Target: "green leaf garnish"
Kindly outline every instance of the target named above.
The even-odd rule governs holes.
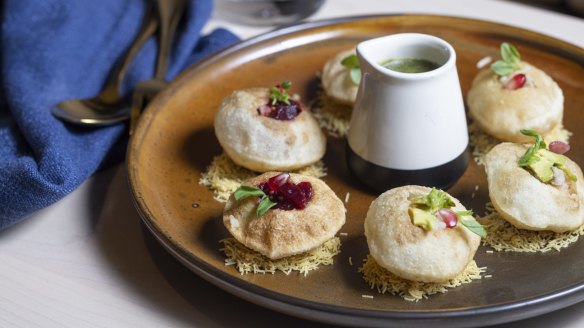
[[[555,166],[563,171],[566,176],[567,176],[569,180],[573,181],[577,181],[577,177],[563,164],[555,164]]]
[[[256,211],[256,215],[259,217],[266,213],[270,208],[274,207],[277,203],[270,200],[268,196],[260,189],[255,187],[242,185],[234,193],[234,197],[237,201],[251,197],[262,197],[257,207]]]
[[[552,182],[554,178],[553,166],[563,171],[569,180],[576,182],[577,178],[565,165],[566,157],[560,154],[557,154],[547,149],[547,146],[542,136],[535,131],[529,130],[521,130],[521,134],[528,136],[535,137],[536,141],[532,146],[528,148],[524,155],[518,160],[518,166],[528,170],[539,180],[544,183]]]
[[[512,73],[517,69],[516,66],[507,63],[503,61],[500,60],[495,62],[491,65],[491,68],[497,75],[504,76],[508,75]]]
[[[357,85],[361,84],[360,83],[361,77],[361,72],[360,68],[352,68],[349,73],[350,73],[350,77],[352,82]]]
[[[497,75],[504,76],[508,75],[517,70],[521,68],[521,59],[519,51],[512,44],[505,42],[500,45],[501,60],[498,60],[491,65],[491,68]]]
[[[540,149],[546,149],[546,144],[543,138],[540,134],[535,131],[523,129],[519,131],[524,135],[534,137],[536,138],[534,145],[529,148],[526,152],[519,160],[518,165],[521,167],[526,167],[538,160],[539,160],[535,155],[536,151]]]
[[[441,190],[434,188],[433,187],[431,191],[428,195],[428,199],[430,207],[434,213],[434,211],[436,211],[441,208],[449,208],[455,205],[447,193]]]
[[[265,196],[265,194],[261,189],[254,187],[242,185],[234,192],[234,198],[238,201],[249,197],[256,196],[258,197]]]
[[[361,78],[361,73],[360,64],[358,60],[358,57],[354,54],[353,54],[344,58],[341,62],[342,65],[349,69],[349,75],[351,79],[351,80],[354,84],[359,85]]]
[[[274,207],[278,203],[271,201],[267,195],[265,195],[261,200],[257,207],[256,211],[256,215],[259,217],[266,213],[270,208]]]
[[[282,82],[280,85],[272,86],[270,89],[270,99],[272,99],[272,105],[274,105],[279,101],[284,103],[288,105],[290,105],[290,95],[288,94],[288,90],[292,85],[293,84],[289,81],[284,81],[286,82]]]
[[[358,57],[354,54],[352,54],[342,59],[341,64],[346,67],[349,68],[359,68],[360,66],[360,62],[359,64]]]
[[[471,216],[472,218],[473,212],[472,210],[467,210],[465,211],[456,211],[455,213],[459,218],[463,216]]]
[[[469,217],[463,219],[463,218],[459,217],[459,222],[472,232],[476,234],[482,238],[485,238],[487,235],[486,231],[482,225],[475,219],[471,216],[467,216]],[[457,215],[459,215],[458,213],[457,211]]]
[[[514,46],[509,43],[505,42],[501,44],[501,56],[503,60],[504,61],[508,63],[517,64],[521,63],[520,62],[520,55],[518,50]]]
[[[441,190],[432,187],[432,190],[426,195],[417,196],[410,199],[410,203],[414,208],[418,208],[418,210],[410,208],[408,210],[410,217],[415,224],[426,230],[431,230],[427,227],[433,227],[427,215],[420,215],[419,211],[422,210],[432,215],[436,215],[436,212],[441,209],[449,209],[455,205],[455,204],[447,193]],[[459,211],[455,212],[459,222],[472,232],[482,237],[486,237],[486,231],[479,222],[474,219],[472,210],[467,210],[465,211]],[[469,217],[464,219],[461,217]]]
[[[454,212],[457,216],[460,223],[472,232],[476,234],[482,238],[485,238],[487,234],[484,228],[473,216],[473,210],[467,210],[465,211],[460,211]]]
[[[453,201],[452,201],[447,193],[441,190],[433,188],[428,195],[422,195],[414,197],[410,200],[410,203],[417,206],[417,207],[421,207],[428,211],[428,212],[433,213],[442,208],[449,208],[455,205]]]

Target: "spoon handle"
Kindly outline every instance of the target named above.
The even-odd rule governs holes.
[[[155,75],[155,79],[165,79],[171,50],[172,43],[176,29],[184,11],[185,5],[185,0],[157,0],[158,12],[160,21],[159,50]]]
[[[143,22],[136,38],[133,42],[122,61],[117,68],[116,73],[111,75],[99,96],[106,104],[110,99],[112,103],[119,99],[119,89],[129,68],[132,61],[138,52],[149,38],[154,34],[157,29],[159,24],[154,12],[154,6],[150,0]]]
[[[129,133],[132,135],[138,119],[147,99],[151,98],[166,85],[166,75],[174,34],[185,9],[185,0],[157,0],[159,20],[160,21],[159,40],[159,47],[156,70],[154,78],[152,79],[139,82],[134,92],[130,116],[130,126]]]

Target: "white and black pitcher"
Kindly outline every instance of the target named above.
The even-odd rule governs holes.
[[[360,64],[362,76],[348,134],[347,161],[351,172],[366,185],[378,191],[384,191],[397,186],[415,184],[446,189],[457,181],[463,174],[468,164],[468,132],[463,99],[456,67],[456,55],[452,46],[442,39],[429,35],[413,33],[405,33],[386,36],[362,42],[357,47],[357,54]]]

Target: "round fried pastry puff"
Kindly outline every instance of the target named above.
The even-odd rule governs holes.
[[[529,230],[550,230],[556,232],[564,232],[576,229],[584,223],[584,179],[582,171],[578,165],[567,157],[564,164],[576,177],[576,182],[565,178],[565,183],[559,186],[549,183],[544,183],[534,176],[527,170],[518,166],[518,161],[527,151],[528,145],[509,143],[501,143],[493,148],[485,157],[485,165],[487,176],[490,199],[498,213],[506,220],[517,228]]]
[[[461,274],[472,259],[479,246],[481,238],[459,224],[456,228],[426,230],[413,224],[408,212],[411,197],[428,194],[431,189],[426,187],[410,185],[394,188],[382,194],[370,205],[365,222],[365,234],[371,255],[379,265],[391,272],[407,280],[426,282],[444,282]],[[450,196],[455,205],[451,209],[455,211],[466,211],[465,207],[456,199]]]
[[[308,181],[312,187],[312,195],[305,208],[288,210],[273,208],[258,217],[256,213],[258,197],[251,197],[236,201],[233,195],[227,201],[223,214],[223,221],[225,226],[234,238],[247,247],[271,259],[278,259],[306,252],[318,247],[335,236],[345,222],[345,209],[343,203],[326,183],[317,178],[298,174],[290,173],[290,182],[297,184]],[[248,180],[243,185],[257,187],[270,178],[280,174],[280,172],[268,172]]]
[[[515,90],[506,90],[499,76],[489,68],[482,69],[474,79],[467,97],[467,102],[469,109],[469,113],[481,130],[503,141],[518,142],[528,142],[532,139],[521,134],[519,130],[524,129],[534,130],[545,136],[562,123],[564,98],[562,91],[558,85],[551,77],[541,70],[523,61],[521,72],[527,76],[527,83],[522,87]]]
[[[214,123],[215,133],[222,147],[227,154],[236,164],[257,172],[278,171],[287,171],[297,169],[314,163],[321,159],[325,153],[326,139],[316,120],[308,110],[303,110],[294,118],[290,120],[278,120],[261,114],[259,108],[269,103],[270,92],[268,88],[250,88],[236,91],[224,99],[216,116]]]
[[[350,69],[341,64],[342,60],[348,56],[355,54],[355,49],[346,50],[339,53],[325,63],[321,78],[323,87],[326,94],[328,96],[338,103],[351,106],[355,103],[358,89],[358,85],[353,82],[350,76]]]

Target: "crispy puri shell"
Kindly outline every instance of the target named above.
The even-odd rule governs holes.
[[[563,186],[555,186],[551,184],[543,183],[526,170],[518,166],[518,159],[528,150],[528,145],[509,143],[501,143],[493,148],[485,157],[485,164],[487,175],[490,199],[498,213],[506,220],[518,228],[530,230],[550,230],[556,232],[563,232],[576,229],[584,223],[584,179],[580,167],[567,157],[565,165],[577,178],[576,183],[567,179]]]
[[[257,197],[251,197],[237,202],[232,195],[226,204],[223,215],[223,221],[226,228],[239,242],[271,259],[277,259],[305,252],[317,247],[326,241],[334,237],[345,222],[345,210],[342,202],[330,188],[321,180],[313,177],[296,174],[290,174],[292,182],[297,183],[305,181],[311,183],[314,194],[304,210],[290,210],[270,209],[260,217],[256,217]],[[247,181],[243,185],[257,186],[261,183],[280,173],[278,172],[268,172]]]
[[[268,102],[269,94],[269,88],[251,88],[249,89],[236,91],[224,99],[216,116],[214,123],[215,133],[223,149],[232,160],[239,165],[255,171],[262,172],[274,170],[286,171],[306,166],[316,162],[321,159],[325,151],[326,139],[317,122],[310,112],[305,109],[293,120],[286,121],[278,120],[263,116],[258,113],[257,109]]]
[[[562,122],[564,97],[560,88],[556,82],[543,71],[524,62],[522,70],[531,80],[531,84],[516,90],[505,90],[497,75],[489,68],[482,69],[476,76],[468,93],[467,102],[470,114],[478,126],[487,133],[503,141],[520,142],[530,142],[531,138],[521,134],[519,130],[524,129],[534,130],[545,136]]]
[[[413,224],[408,213],[409,201],[412,196],[429,194],[431,188],[419,186],[404,186],[389,190],[378,197],[370,206],[365,222],[365,232],[370,253],[377,263],[391,272],[403,278],[414,281],[431,282],[442,282],[455,277],[461,273],[472,259],[480,243],[480,237],[471,232],[460,224],[456,228],[427,231]],[[462,211],[466,210],[457,199],[451,197],[455,204],[453,211]]]
[[[348,69],[341,64],[341,61],[346,57],[352,54],[355,54],[355,49],[351,49],[339,53],[334,57],[325,63],[321,77],[324,90],[327,95],[340,104],[353,105],[356,99],[358,89],[358,85],[352,82]]]

